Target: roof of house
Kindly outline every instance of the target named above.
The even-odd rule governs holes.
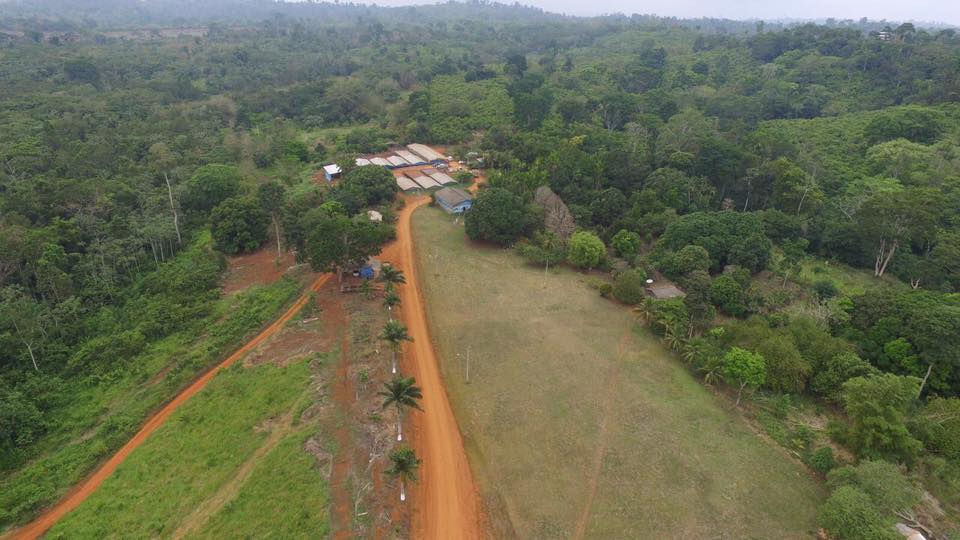
[[[388,160],[381,157],[372,157],[374,158],[370,158],[370,160],[371,164],[383,166],[391,166],[391,164]]]
[[[405,150],[397,150],[396,154],[405,160],[412,164],[420,164],[425,162],[422,158],[416,155],[409,151]]]
[[[409,177],[423,188],[428,189],[440,187],[439,183],[428,176],[415,172],[410,172],[405,175]]]
[[[435,195],[438,201],[451,208],[468,201],[472,201],[472,197],[462,189],[446,187],[437,191]]]
[[[661,283],[648,286],[645,289],[647,293],[657,299],[665,299],[682,297],[686,294],[674,285],[669,283]]]
[[[396,177],[396,182],[399,188],[404,191],[407,191],[420,188],[420,186],[411,179],[404,176]]]
[[[392,165],[398,167],[402,167],[410,164],[406,160],[399,156],[396,155],[386,156],[386,160]]]
[[[446,158],[431,148],[425,145],[417,143],[407,145],[407,148],[414,153],[422,157],[427,161],[444,160]]]
[[[370,160],[366,158],[356,158],[355,162],[357,167],[358,166],[367,166],[372,164]]]
[[[331,175],[338,174],[342,172],[340,167],[336,164],[331,164],[323,166],[323,168],[326,173]]]
[[[449,184],[456,183],[456,180],[445,173],[439,171],[428,175],[439,183],[444,185]]]

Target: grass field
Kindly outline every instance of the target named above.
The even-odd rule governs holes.
[[[296,420],[309,398],[310,370],[305,360],[280,368],[270,363],[247,368],[236,365],[218,375],[201,393],[182,407],[116,470],[91,497],[49,531],[49,538],[146,538],[175,536],[186,522],[192,523],[191,536],[230,538],[261,537],[266,531],[283,532],[276,538],[315,537],[327,530],[327,487],[315,470],[314,457],[303,452],[303,440],[317,427],[299,425]],[[242,469],[249,468],[242,482],[233,481]]]
[[[545,274],[542,269],[529,268],[509,251],[469,244],[461,226],[437,209],[427,208],[415,213],[413,223],[421,278],[431,326],[448,388],[496,537],[551,538],[803,538],[815,536],[815,509],[823,494],[818,483],[779,449],[759,438],[737,414],[694,379],[646,330],[636,325],[627,309],[603,299],[586,285],[586,277],[568,270]],[[464,382],[467,354],[470,358],[470,382]]]
[[[134,358],[126,359],[128,368],[119,369],[96,381],[83,380],[64,387],[64,404],[52,412],[55,427],[36,446],[33,460],[23,467],[0,478],[0,527],[25,520],[45,505],[55,501],[70,487],[86,476],[96,465],[124,443],[138,430],[144,419],[201,372],[210,366],[273,316],[298,290],[298,284],[291,280],[282,280],[267,286],[259,286],[234,296],[222,298],[214,303],[212,313],[181,331],[152,343]]]

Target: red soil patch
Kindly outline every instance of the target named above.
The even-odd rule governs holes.
[[[278,262],[275,241],[271,241],[254,253],[227,257],[228,267],[222,288],[224,294],[231,294],[245,289],[252,285],[261,285],[273,283],[281,278],[285,272],[296,264],[293,253],[285,252]]]

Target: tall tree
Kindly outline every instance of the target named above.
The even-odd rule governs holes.
[[[416,455],[413,449],[406,447],[400,447],[390,453],[391,467],[385,471],[391,477],[399,479],[401,485],[400,500],[404,502],[406,498],[405,487],[406,483],[410,481],[416,481],[416,472],[419,466],[422,462]]]
[[[379,336],[380,339],[386,341],[390,347],[392,352],[392,367],[391,372],[395,374],[397,371],[397,353],[403,341],[408,341],[412,342],[413,338],[408,335],[406,327],[400,322],[395,320],[391,320],[386,323]]]
[[[416,386],[415,378],[411,377],[395,377],[389,383],[384,383],[385,391],[381,391],[378,395],[385,397],[381,407],[385,409],[392,405],[395,407],[397,416],[397,441],[402,441],[402,419],[403,411],[407,408],[412,408],[423,411],[419,404],[418,400],[422,399],[422,392],[420,388]]]

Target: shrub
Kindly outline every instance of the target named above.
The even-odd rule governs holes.
[[[736,281],[734,277],[728,274],[723,274],[715,279],[711,286],[710,293],[711,301],[720,308],[723,312],[736,317],[741,317],[745,315],[747,310],[744,300],[744,292],[742,286]]]
[[[614,235],[611,240],[611,246],[618,255],[625,258],[630,259],[638,254],[642,242],[640,235],[634,232],[622,229]]]
[[[821,507],[820,514],[820,521],[822,526],[841,540],[897,540],[901,538],[890,526],[890,520],[884,519],[867,494],[860,490],[851,486],[843,486],[833,492]]]
[[[879,373],[877,369],[853,352],[844,352],[833,356],[820,365],[811,382],[811,387],[813,391],[831,400],[839,400],[841,387],[846,381],[855,377],[869,376]]]
[[[605,247],[601,239],[592,233],[587,231],[580,231],[573,234],[569,243],[568,260],[573,264],[581,268],[591,269],[597,267],[605,258]]]
[[[836,467],[836,461],[832,447],[828,446],[823,446],[814,451],[807,460],[807,464],[814,470],[822,475],[825,475]]]
[[[827,300],[836,296],[839,294],[839,290],[833,282],[828,280],[816,280],[812,286],[812,290],[816,298],[821,301]]]
[[[921,448],[921,443],[912,437],[905,424],[907,410],[915,400],[919,385],[918,379],[911,377],[901,377],[893,374],[885,373],[869,377],[856,377],[843,384],[841,394],[845,409],[850,419],[850,442],[855,451],[862,456],[911,461]]]
[[[707,271],[710,266],[710,256],[706,249],[697,245],[688,245],[676,252],[667,252],[659,257],[659,268],[669,277],[675,280],[691,272],[698,271]]]
[[[644,298],[644,290],[646,275],[642,270],[637,269],[633,269],[619,273],[615,279],[612,288],[612,293],[614,297],[621,302],[628,304],[639,304]]]

